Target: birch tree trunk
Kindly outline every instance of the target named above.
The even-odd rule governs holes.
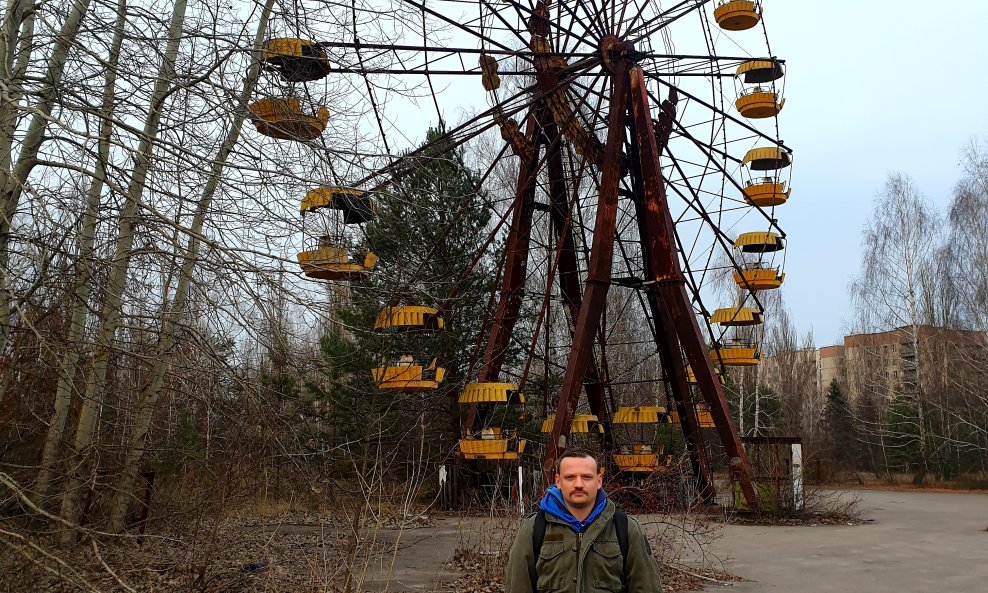
[[[899,330],[910,333],[903,343],[911,346],[915,375],[911,383],[904,383],[905,389],[898,393],[899,386],[885,378],[877,377],[880,390],[915,403],[918,429],[914,483],[922,483],[928,471],[929,463],[925,372],[922,368],[924,352],[920,350],[919,327],[924,321],[918,292],[931,278],[941,226],[935,212],[930,209],[909,178],[892,172],[877,197],[871,217],[865,229],[863,244],[864,252],[861,273],[853,284],[852,294],[863,319],[880,321],[879,331]],[[886,421],[878,429],[881,434],[891,428]],[[899,429],[904,437],[913,438],[903,430]],[[936,313],[930,310],[929,314],[932,319]],[[887,367],[887,362],[882,358],[882,364]]]
[[[37,155],[44,140],[45,129],[58,95],[57,91],[63,76],[68,56],[90,4],[90,0],[77,0],[57,36],[44,81],[40,90],[38,103],[33,107],[34,115],[22,141],[16,163],[11,169],[17,116],[22,95],[19,79],[27,68],[33,35],[34,11],[30,11],[22,26],[21,42],[17,57],[17,64],[10,76],[1,79],[7,88],[0,90],[3,96],[0,102],[0,354],[6,349],[11,319],[11,303],[10,280],[8,276],[10,229],[23,189],[32,170],[36,164]],[[3,28],[3,34],[6,38],[12,34],[14,15],[7,15]],[[0,376],[0,401],[4,398],[5,384]],[[13,42],[9,38],[5,40],[5,53],[9,51]],[[0,67],[6,68],[11,56],[0,56],[4,58]]]
[[[26,0],[10,0],[0,28],[0,91],[0,159],[0,187],[6,187],[13,157],[13,139],[16,126],[18,110],[23,93],[21,81],[30,57],[34,22],[34,11],[30,11],[25,19],[24,13],[31,3]]]
[[[35,11],[24,12],[31,6],[29,0],[11,0],[0,28],[0,100],[0,188],[5,187],[9,177],[13,153],[13,140],[18,120],[18,109],[22,96],[21,80],[27,68],[31,52],[35,19]],[[5,249],[0,251],[0,357],[4,356],[10,326],[9,295],[7,291],[9,255]],[[4,400],[10,375],[0,368],[0,404]],[[2,223],[10,218],[4,208],[0,213],[0,229],[4,228]],[[6,241],[7,234],[0,232],[0,241]]]
[[[165,305],[164,318],[155,360],[149,379],[139,394],[136,418],[130,433],[124,464],[115,488],[108,529],[112,532],[120,532],[124,526],[134,481],[137,474],[153,412],[160,395],[164,378],[171,365],[178,329],[186,315],[193,271],[199,255],[203,226],[222,177],[222,173],[229,156],[238,142],[247,112],[246,106],[254,91],[260,70],[260,62],[257,57],[265,39],[268,20],[275,0],[267,0],[259,20],[253,46],[252,61],[241,92],[231,127],[211,165],[210,174],[197,205],[189,235],[188,246],[184,254],[178,284],[170,305]]]
[[[41,458],[41,465],[35,487],[35,494],[41,502],[50,489],[58,452],[72,400],[72,393],[78,360],[83,344],[91,285],[93,246],[98,219],[97,215],[106,178],[109,158],[118,60],[123,38],[126,21],[126,0],[118,0],[117,15],[107,65],[100,117],[98,153],[95,165],[95,175],[86,195],[79,239],[78,283],[74,292],[72,310],[66,349],[59,368],[61,372],[55,390],[54,408]]]
[[[144,193],[165,100],[175,75],[175,64],[182,36],[182,29],[187,7],[187,0],[176,0],[172,13],[166,48],[150,100],[148,114],[135,158],[135,166],[120,215],[118,237],[96,337],[92,371],[88,380],[74,440],[72,466],[63,496],[61,508],[61,516],[71,523],[78,523],[81,513],[81,491],[97,417],[107,390],[107,374],[114,338],[118,325],[134,239],[138,206]],[[75,540],[75,529],[65,529],[60,536],[63,546]]]

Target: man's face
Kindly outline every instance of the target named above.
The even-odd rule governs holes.
[[[569,507],[578,509],[592,506],[596,500],[596,495],[602,484],[602,476],[599,475],[597,465],[594,459],[589,457],[568,457],[562,459],[555,482],[562,493],[565,502]]]

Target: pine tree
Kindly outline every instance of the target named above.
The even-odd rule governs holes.
[[[838,466],[847,469],[857,469],[860,447],[856,423],[848,401],[835,378],[829,386],[823,413],[822,424],[825,432],[831,455]]]
[[[446,456],[459,436],[459,407],[455,401],[467,379],[495,276],[493,269],[497,254],[487,254],[475,262],[478,248],[485,242],[492,211],[490,199],[479,188],[479,175],[464,163],[462,151],[438,147],[421,158],[420,166],[395,179],[388,189],[375,196],[375,218],[364,228],[366,245],[379,257],[377,267],[370,279],[352,283],[349,303],[337,313],[347,332],[332,331],[322,339],[321,349],[327,368],[318,387],[310,384],[310,391],[334,433],[333,439],[360,448],[369,438],[388,451],[403,450],[408,457],[420,455],[415,450],[422,442],[426,459]],[[426,393],[406,394],[377,389],[371,378],[371,368],[387,364],[407,354],[424,366],[434,359],[447,373],[438,390]],[[371,333],[375,317],[384,307],[396,305],[417,305],[443,308],[445,330],[426,334]],[[372,435],[366,429],[387,413],[387,423]],[[442,136],[442,129],[431,129],[425,143],[433,143]],[[413,447],[406,446],[409,438],[417,441]]]

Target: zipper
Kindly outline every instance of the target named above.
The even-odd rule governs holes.
[[[578,534],[577,557],[577,575],[576,577],[577,581],[575,589],[577,593],[582,591],[582,543],[584,532],[581,530]]]

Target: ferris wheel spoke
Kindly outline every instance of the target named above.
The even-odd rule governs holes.
[[[780,139],[769,136],[742,120],[730,114],[724,109],[707,102],[686,91],[680,87],[656,76],[646,74],[646,78],[657,81],[664,86],[671,89],[675,89],[677,93],[681,94],[689,99],[698,103],[727,120],[742,127],[756,136],[773,143],[782,149],[791,152],[791,149],[787,146]],[[650,97],[655,97],[650,93]]]
[[[495,40],[489,36],[481,33],[464,23],[458,21],[437,11],[427,7],[424,2],[419,2],[416,0],[400,0],[404,3],[409,4],[423,12],[428,14],[452,26],[457,29],[473,36],[486,43],[488,43],[503,50],[514,51],[512,48]]]
[[[660,30],[669,26],[681,18],[701,8],[711,0],[684,0],[678,4],[658,14],[643,22],[637,27],[624,32],[621,36],[633,43],[649,38]]]
[[[560,81],[553,89],[538,93],[533,92],[535,87],[527,87],[520,90],[509,98],[475,116],[439,137],[429,144],[424,145],[404,156],[401,160],[369,174],[359,181],[358,185],[365,185],[380,177],[400,175],[400,171],[408,166],[404,163],[410,162],[416,157],[426,153],[431,150],[433,145],[440,144],[451,149],[457,147],[493,127],[497,125],[497,121],[492,120],[485,123],[479,123],[482,119],[499,114],[504,117],[510,117],[530,107],[538,101],[568,84],[568,78]],[[593,66],[594,60],[584,64],[583,69],[588,69]],[[580,72],[574,72],[573,76],[578,76]],[[382,183],[390,183],[389,179]],[[511,104],[517,100],[517,104]]]
[[[666,155],[672,163],[674,168],[678,173],[688,191],[684,192],[675,184],[668,184],[687,206],[695,212],[704,222],[708,224],[713,232],[722,248],[729,252],[730,250],[725,243],[733,239],[725,233],[718,224],[713,221],[710,214],[706,211],[700,198],[699,193],[687,179],[684,172],[681,164],[671,151],[667,150]],[[684,252],[684,256],[688,255]]]
[[[590,39],[573,31],[572,28],[567,28],[561,24],[554,21],[548,17],[548,13],[547,2],[542,1],[534,8],[527,7],[522,5],[516,0],[505,0],[505,2],[515,8],[521,18],[526,22],[531,18],[539,19],[540,23],[545,23],[550,29],[554,29],[558,34],[577,39],[589,47],[596,48],[598,40],[593,38]],[[529,40],[525,40],[527,45]]]
[[[584,11],[584,17],[580,17],[571,6],[569,2],[557,2],[558,10],[565,10],[571,18],[570,29],[574,23],[579,25],[586,31],[597,36],[598,39],[604,37],[603,26],[596,12],[592,13],[586,7],[585,0],[576,0],[576,5]],[[564,53],[566,52],[570,41],[576,39],[566,35],[559,50]],[[589,21],[583,19],[588,19]]]
[[[680,191],[673,186],[676,193],[693,207],[708,225],[716,238],[722,252],[728,259],[734,271],[741,272],[743,268],[734,257],[733,252],[730,246],[731,238],[724,233],[718,224],[713,221],[711,216],[704,208],[701,200],[689,200],[688,195],[682,195]],[[677,230],[676,236],[680,251],[684,254],[684,264],[689,272],[690,277],[694,280],[693,284],[694,290],[698,295],[699,288],[703,285],[703,279],[712,266],[713,249],[709,252],[699,281],[696,281],[690,268],[690,258],[687,257]],[[760,310],[764,309],[755,291],[748,291]],[[680,167],[674,157],[670,155],[675,167],[681,171]]]
[[[384,128],[382,119],[375,96],[374,91],[366,75],[361,78],[363,78],[367,92],[368,99],[370,102],[372,111],[374,115],[380,135],[382,141],[386,150],[386,154],[391,155],[392,152],[388,142],[387,135]],[[359,49],[357,52],[358,60],[361,60]]]
[[[622,14],[619,22],[613,24],[612,29],[617,36],[625,37],[625,31],[642,18],[646,9],[648,9],[652,4],[646,0],[636,4],[636,11],[630,19],[625,19],[627,7],[631,2],[626,2],[622,10]]]
[[[492,117],[504,105],[516,99],[526,98],[531,89],[522,89],[506,101],[494,107],[490,108],[443,134],[431,142],[420,147],[403,156],[400,160],[381,169],[374,171],[357,182],[361,186],[382,177],[388,177],[381,185],[385,185],[391,182],[393,177],[400,177],[418,165],[416,158],[426,154],[439,144],[448,149],[453,149],[491,128],[498,124],[492,120],[485,123],[478,123],[483,119]],[[506,118],[518,113],[531,106],[531,101],[526,99],[502,112]]]
[[[490,13],[502,23],[507,29],[511,31],[514,35],[523,45],[528,46],[529,40],[520,33],[517,28],[511,25],[505,18],[497,8],[492,7],[489,0],[478,0],[478,2],[489,9]]]
[[[361,42],[360,47],[367,49],[383,50],[387,53],[403,51],[418,52],[448,53],[447,57],[459,54],[483,54],[495,56],[504,56],[530,58],[535,54],[532,50],[504,49],[497,49],[470,47],[453,47],[422,44],[377,44]],[[352,42],[327,42],[318,42],[319,46],[346,49],[352,49],[356,45]],[[599,55],[597,51],[587,52],[567,52],[566,55],[583,57]]]
[[[736,190],[743,195],[743,188],[723,166],[718,159],[714,158],[714,149],[699,141],[686,131],[674,119],[674,122],[681,134],[693,142],[694,146],[704,153],[707,158],[707,163],[713,163],[724,178],[729,180]],[[785,235],[772,215],[765,211],[763,207],[756,205],[752,205],[769,223],[771,228],[773,227],[781,233],[784,238]],[[689,186],[687,178],[683,175],[683,181]],[[679,169],[682,176],[682,168]]]
[[[624,26],[628,8],[633,3],[629,0],[626,0],[621,3],[621,9],[620,14],[616,17],[612,23],[611,30],[618,34],[622,29],[622,24]],[[635,7],[638,9],[636,17],[641,14],[641,12],[646,7],[647,2]],[[613,0],[615,8],[614,12],[616,13],[616,8],[618,0]]]

